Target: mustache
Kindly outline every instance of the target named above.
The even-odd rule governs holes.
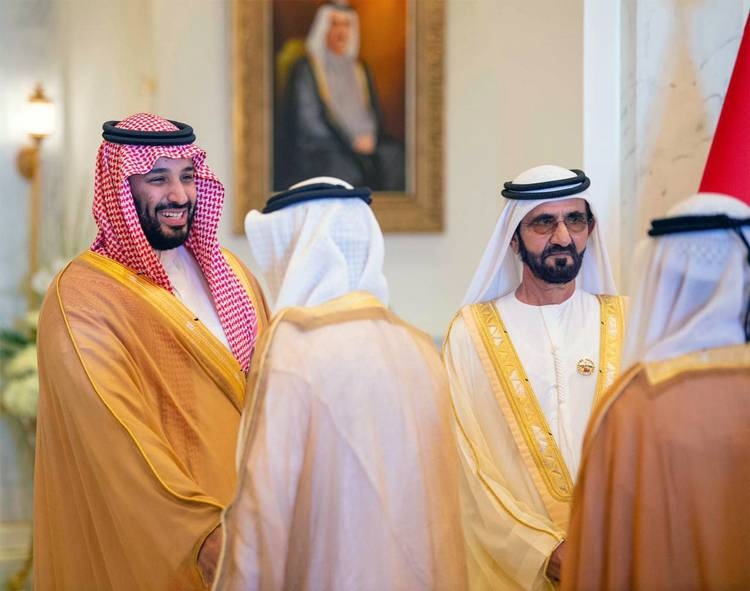
[[[183,209],[189,211],[191,204],[188,202],[180,205],[172,204],[161,204],[156,206],[154,210],[155,213],[165,210],[178,210]]]
[[[575,245],[572,243],[567,246],[551,245],[544,249],[542,253],[540,258],[544,259],[544,258],[558,254],[569,254],[574,258],[578,256],[578,251]]]

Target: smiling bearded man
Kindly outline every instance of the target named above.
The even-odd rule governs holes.
[[[184,243],[187,238],[194,219],[196,199],[194,179],[195,170],[191,159],[174,159],[161,157],[157,160],[153,169],[144,175],[132,175],[128,180],[133,195],[141,226],[148,241],[155,250],[167,250],[178,247]],[[178,183],[182,190],[175,192],[171,191],[171,183]]]
[[[224,196],[224,188],[207,165],[190,126],[141,113],[119,122],[106,122],[96,167],[93,212],[99,231],[90,249],[77,257],[53,280],[40,314],[38,343],[40,388],[37,434],[34,512],[34,584],[36,589],[186,590],[206,589],[213,575],[221,540],[220,513],[235,489],[234,453],[248,369],[258,333],[266,323],[265,303],[255,281],[241,263],[218,245],[217,232]]]
[[[502,193],[507,200],[460,311],[449,329],[443,352],[450,381],[463,471],[461,501],[471,589],[544,589],[559,581],[573,480],[579,463],[581,442],[591,409],[618,372],[622,337],[622,301],[616,294],[604,244],[594,216],[590,183],[584,172],[546,165],[527,170],[506,185]]]

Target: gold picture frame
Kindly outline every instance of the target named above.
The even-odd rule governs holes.
[[[406,190],[402,192],[376,192],[373,201],[373,209],[384,232],[439,232],[443,230],[443,78],[444,0],[404,0],[406,20],[405,148]],[[232,0],[233,147],[234,151],[233,231],[242,234],[244,216],[250,209],[262,209],[268,197],[272,194],[273,140],[273,112],[274,108],[272,38],[272,0]]]

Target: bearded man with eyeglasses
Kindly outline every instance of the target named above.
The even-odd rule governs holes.
[[[577,472],[583,435],[592,409],[619,372],[623,332],[623,299],[617,295],[604,243],[596,222],[589,179],[583,172],[546,164],[527,170],[503,186],[506,203],[459,312],[452,323],[444,344],[444,358],[450,381],[463,474],[461,494],[462,514],[471,589],[547,589],[559,583],[573,482]]]

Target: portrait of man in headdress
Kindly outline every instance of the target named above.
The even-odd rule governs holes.
[[[273,143],[273,184],[275,190],[283,189],[305,178],[322,175],[339,177],[356,186],[365,185],[380,191],[405,191],[407,185],[405,160],[406,66],[406,2],[371,3],[363,2],[287,2],[275,0],[273,4],[274,92]]]

